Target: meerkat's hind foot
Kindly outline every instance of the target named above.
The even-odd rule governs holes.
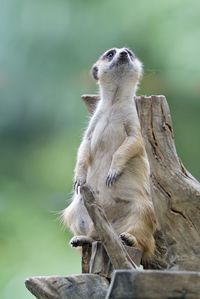
[[[79,236],[75,236],[70,240],[69,244],[73,247],[82,247],[84,245],[89,244],[87,245],[92,245],[93,240],[92,239],[92,238],[86,236],[80,235]]]
[[[124,232],[120,234],[120,237],[124,244],[128,246],[136,247],[138,246],[138,242],[134,235],[131,234],[126,232]]]

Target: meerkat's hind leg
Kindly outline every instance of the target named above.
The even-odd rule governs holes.
[[[92,245],[93,239],[89,237],[82,235],[78,235],[80,236],[75,236],[69,241],[71,242],[69,242],[72,247],[82,247],[84,245],[89,244],[87,245]]]
[[[120,234],[120,237],[124,244],[128,246],[137,247],[138,247],[138,242],[135,236],[127,232],[124,232]]]

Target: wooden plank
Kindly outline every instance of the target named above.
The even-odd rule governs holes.
[[[108,281],[104,278],[100,276],[92,274],[84,274],[82,275],[75,275],[64,277],[59,276],[41,277],[32,277],[26,280],[25,284],[27,288],[36,298],[41,299],[76,299],[85,298],[96,299],[96,298],[100,299],[104,299],[106,295],[108,288]]]
[[[180,271],[162,271],[148,270],[142,271],[118,270],[114,272],[113,277],[106,299],[170,299],[200,299],[200,272]]]

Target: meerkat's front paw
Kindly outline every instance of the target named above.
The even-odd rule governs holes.
[[[122,172],[116,169],[110,169],[108,173],[108,175],[106,179],[106,186],[109,187],[110,187],[115,183],[122,173]]]
[[[77,176],[75,179],[73,187],[74,187],[74,189],[76,192],[77,194],[79,192],[79,188],[85,184],[86,182],[86,176]]]
[[[74,236],[70,241],[70,245],[73,247],[79,247],[87,244],[92,245],[92,239],[90,237],[84,236]]]
[[[124,245],[135,247],[137,247],[138,243],[137,240],[134,235],[131,234],[126,232],[124,232],[120,234],[120,236],[121,240],[126,244]]]

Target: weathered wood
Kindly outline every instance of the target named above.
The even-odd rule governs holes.
[[[33,277],[26,280],[25,284],[27,288],[36,298],[41,299],[76,299],[85,298],[96,299],[96,298],[100,299],[104,299],[106,295],[108,288],[108,281],[104,278],[98,275],[90,274],[85,274],[83,275],[75,275],[64,277],[54,276],[56,277]]]
[[[175,266],[179,269],[196,270],[200,270],[200,184],[184,167],[177,154],[174,142],[174,136],[169,108],[166,100],[164,96],[152,96],[150,97],[137,97],[136,100],[142,131],[145,142],[152,173],[151,177],[152,189],[152,194],[157,217],[164,235],[168,250],[167,252],[166,259],[169,267]]]
[[[92,254],[90,262],[90,273],[102,275],[103,276],[110,279],[114,270],[112,264],[108,255],[104,247],[101,242],[97,241],[92,243]],[[124,245],[130,257],[135,263],[138,267],[140,266],[142,255],[142,251],[136,248]]]
[[[101,242],[94,242],[92,246],[93,247],[91,259],[90,264],[90,272],[94,274],[98,274],[105,277],[109,278],[111,277],[111,273],[113,270],[113,268],[111,262],[107,253]]]
[[[91,251],[92,249],[90,244],[84,244],[82,247],[82,273],[89,273],[90,271],[90,267]]]
[[[136,264],[131,259],[127,251],[123,245],[119,237],[113,229],[111,225],[107,219],[104,211],[100,204],[96,201],[92,192],[86,184],[80,188],[80,191],[86,208],[93,222],[95,229],[103,244],[114,268],[115,269],[130,269],[137,268]]]
[[[114,274],[110,287],[107,294],[106,299],[148,299],[200,299],[200,272],[178,271],[177,272],[148,270],[142,271],[127,271],[117,270]]]
[[[151,168],[151,177],[152,195],[157,217],[163,234],[163,246],[165,253],[161,256],[162,260],[169,268],[173,267],[178,269],[193,270],[200,270],[200,184],[185,168],[177,155],[174,140],[174,136],[169,108],[166,100],[164,96],[140,96],[135,98],[142,131]],[[84,95],[84,100],[90,114],[93,110],[89,108],[91,102],[93,107],[95,107],[94,101],[98,101],[99,97],[97,96]],[[159,239],[159,247],[162,247]]]

